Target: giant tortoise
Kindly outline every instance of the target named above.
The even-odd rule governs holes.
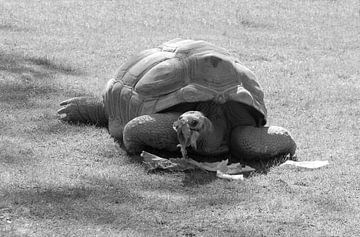
[[[174,39],[154,48],[143,51],[131,58],[121,66],[115,77],[108,82],[102,99],[83,97],[76,97],[65,101],[60,104],[62,108],[58,110],[64,121],[90,123],[107,126],[112,137],[121,142],[129,154],[137,154],[148,147],[162,150],[175,151],[181,149],[197,155],[210,156],[225,153],[231,154],[233,159],[245,160],[252,159],[264,159],[289,154],[293,156],[297,146],[287,129],[275,126],[265,127],[267,112],[264,102],[264,94],[253,73],[226,50],[205,41]]]

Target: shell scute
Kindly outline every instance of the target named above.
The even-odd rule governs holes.
[[[248,105],[257,111],[265,121],[266,117],[266,109],[264,103],[264,95],[260,86],[257,82],[254,74],[248,69],[239,63],[238,59],[234,57],[226,50],[204,41],[173,39],[153,49],[145,50],[133,57],[121,66],[115,78],[110,81],[104,94],[104,102],[106,110],[110,118],[115,117],[115,121],[120,121],[120,127],[125,125],[128,121],[137,116],[161,111],[182,103],[204,101],[215,101],[216,103],[237,102]]]
[[[154,96],[158,96],[170,93],[180,88],[185,84],[184,79],[186,76],[186,70],[183,70],[182,62],[177,58],[170,58],[172,59],[165,60],[154,66],[150,70],[145,73],[140,81],[136,84],[135,89],[136,91],[144,96],[148,96],[150,97]]]

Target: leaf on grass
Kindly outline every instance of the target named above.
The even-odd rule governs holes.
[[[143,151],[140,156],[145,160],[143,161],[148,171],[152,171],[157,169],[173,171],[183,171],[187,170],[200,169],[215,172],[217,173],[217,177],[226,179],[243,180],[243,173],[250,172],[256,170],[248,166],[243,167],[240,163],[228,164],[228,160],[223,160],[219,162],[198,162],[192,159],[179,158],[175,158],[165,159],[150,153]]]
[[[233,180],[244,180],[244,178],[243,174],[241,174],[233,175],[224,173],[219,170],[216,172],[216,176],[219,178]]]
[[[143,163],[145,164],[146,168],[148,171],[152,171],[157,169],[173,171],[183,171],[193,169],[195,169],[195,167],[187,162],[185,158],[177,159],[168,159],[162,158],[153,154],[143,151],[140,156],[144,158]]]
[[[319,168],[324,166],[329,165],[329,161],[299,161],[287,160],[286,162],[280,165],[280,166],[289,165],[311,169],[314,169]]]

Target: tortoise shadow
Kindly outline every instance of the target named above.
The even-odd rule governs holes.
[[[217,178],[214,172],[210,172],[198,169],[192,170],[183,171],[184,176],[182,182],[184,187],[191,187],[208,184],[216,180]],[[150,147],[145,149],[146,151],[159,157],[168,159],[171,158],[181,157],[181,152],[173,152],[162,150],[158,150]],[[119,145],[117,149],[122,149],[119,152],[126,154],[127,159],[126,161],[130,164],[143,164],[143,158],[139,155],[131,155],[126,153],[125,149],[121,141],[114,139],[115,142]],[[153,169],[155,170],[148,171],[147,170],[148,174],[164,174],[173,173],[176,171],[163,170],[157,169]]]
[[[281,155],[274,157],[266,159],[247,160],[242,162],[241,163],[249,166],[255,169],[255,171],[245,174],[244,177],[250,177],[254,174],[268,174],[268,173],[271,169],[271,168],[279,166],[288,160],[296,160],[296,157],[289,157],[291,156],[287,154],[285,155]]]
[[[230,163],[237,163],[239,162],[243,165],[251,166],[256,171],[244,173],[244,177],[248,178],[255,174],[267,174],[274,167],[278,166],[282,164],[288,160],[297,160],[296,156],[292,157],[288,154],[282,154],[275,157],[265,159],[243,160],[233,160],[229,157]],[[190,187],[209,184],[217,179],[215,172],[211,172],[199,169],[191,170],[183,171],[185,175],[183,181],[182,180],[184,186]],[[178,158],[182,157],[180,152],[171,152],[163,150],[159,150],[149,147],[146,150],[146,151],[162,158],[166,158],[166,159],[178,157]],[[192,155],[191,158],[199,162],[214,162],[224,160],[224,155],[215,156],[211,157],[207,157],[196,155]],[[129,163],[142,164],[144,159],[139,155],[131,155],[127,154],[128,159],[127,160]],[[156,170],[149,171],[149,173],[173,173],[173,171],[154,169]],[[125,148],[119,140],[115,140],[116,143],[119,144],[119,149],[126,153]]]
[[[200,170],[190,170],[192,171],[187,171],[186,170],[185,175],[182,181],[184,187],[194,187],[204,185],[206,185],[213,182],[218,179],[217,178],[215,172],[211,172]]]

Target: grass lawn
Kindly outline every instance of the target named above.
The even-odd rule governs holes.
[[[358,0],[307,0],[291,1],[281,0],[177,1],[141,0],[127,1],[3,0],[0,4],[0,236],[360,236],[360,130],[360,4]],[[211,173],[165,173],[147,174],[141,164],[133,161],[111,138],[105,129],[89,126],[76,126],[60,122],[56,114],[59,102],[68,98],[81,95],[100,96],[105,83],[130,55],[176,37],[206,40],[228,49],[256,74],[264,90],[270,125],[281,125],[291,131],[298,144],[297,156],[299,160],[329,160],[330,166],[315,170],[286,167],[273,167],[265,173],[255,173],[243,181],[228,181],[216,179]]]

